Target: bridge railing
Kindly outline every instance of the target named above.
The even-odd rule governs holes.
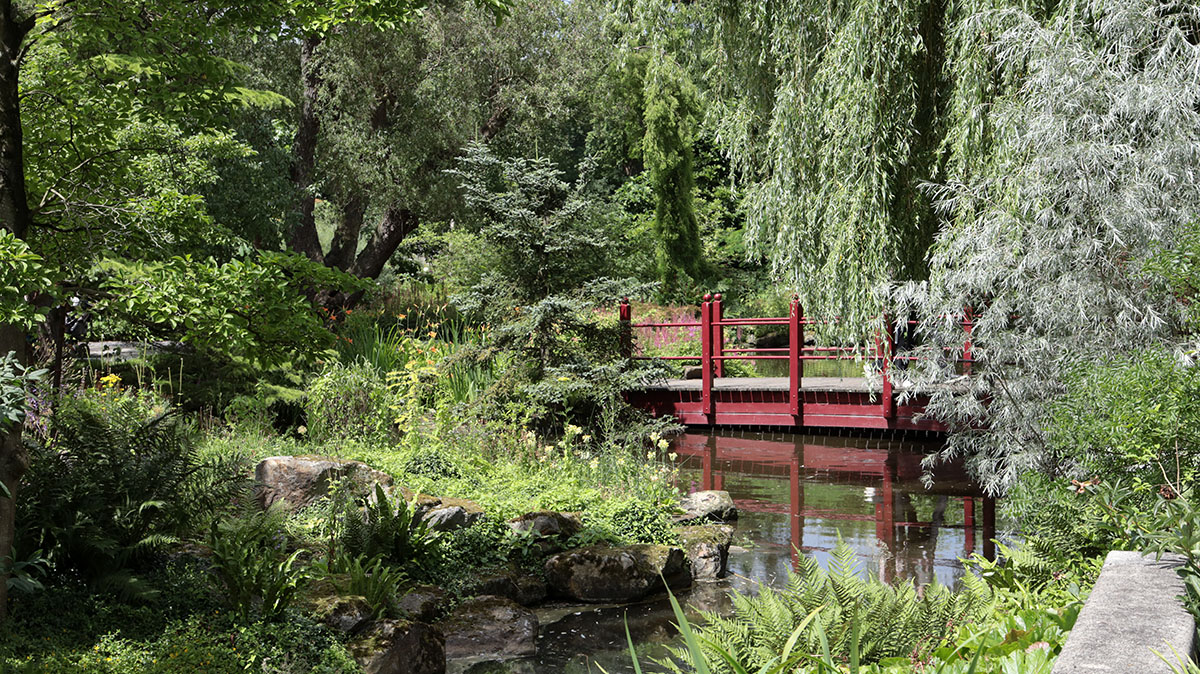
[[[633,323],[632,308],[628,298],[623,298],[619,306],[622,357],[631,359],[697,361],[700,365],[702,405],[705,414],[712,414],[714,401],[712,393],[715,379],[725,377],[725,362],[731,360],[788,361],[788,396],[791,414],[800,415],[805,361],[873,359],[880,364],[882,413],[887,419],[895,415],[893,388],[890,373],[893,361],[913,361],[914,357],[896,355],[895,323],[886,316],[883,330],[876,334],[873,345],[866,353],[859,347],[805,345],[805,326],[828,324],[834,321],[804,316],[799,298],[792,297],[788,317],[742,318],[728,318],[724,317],[722,294],[706,294],[700,305],[700,320],[696,322],[681,322],[677,321]],[[634,353],[633,329],[698,329],[702,353],[698,356],[641,356]],[[726,347],[725,328],[787,326],[788,347]],[[962,317],[964,336],[962,356],[959,360],[965,373],[969,374],[974,360],[972,346],[973,318],[969,308]],[[917,321],[908,320],[907,326],[915,326]]]

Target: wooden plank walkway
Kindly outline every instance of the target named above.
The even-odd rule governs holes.
[[[946,427],[923,415],[926,396],[916,396],[901,403],[896,399],[903,388],[896,385],[885,391],[879,383],[860,377],[805,377],[800,381],[798,401],[794,409],[791,400],[791,381],[784,377],[756,378],[719,377],[711,379],[711,389],[706,399],[703,380],[697,379],[667,379],[627,393],[628,402],[656,416],[671,415],[687,426],[736,426],[837,428],[944,432]]]

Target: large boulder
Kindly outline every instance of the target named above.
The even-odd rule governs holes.
[[[533,612],[504,597],[492,596],[481,596],[466,600],[438,625],[446,637],[446,657],[450,659],[482,657],[500,659],[529,656],[535,654],[538,628],[538,619]]]
[[[567,540],[582,530],[582,522],[576,514],[550,511],[538,511],[524,514],[508,521],[508,525],[514,533],[530,535],[536,538],[539,549],[545,554],[561,550]]]
[[[257,499],[264,508],[282,499],[295,508],[304,507],[327,495],[330,484],[337,480],[349,482],[356,494],[364,497],[372,493],[376,482],[388,488],[394,481],[390,475],[373,469],[361,462],[318,456],[276,456],[262,459],[255,468],[255,479],[258,484]]]
[[[399,609],[413,619],[428,623],[440,616],[446,601],[446,592],[440,588],[433,585],[416,584],[403,588],[403,593],[397,603]]]
[[[476,595],[491,595],[504,597],[524,606],[532,605],[546,598],[548,591],[546,582],[533,574],[513,569],[508,569],[479,575],[465,585],[465,593]]]
[[[729,551],[733,536],[733,528],[725,525],[711,525],[707,526],[684,526],[676,529],[691,566],[693,580],[701,581],[721,579],[726,575]]]
[[[545,563],[546,576],[550,587],[556,594],[577,601],[600,603],[616,603],[636,601],[665,588],[662,583],[673,589],[690,585],[691,575],[686,556],[681,548],[656,545],[634,545],[622,547],[591,546],[562,552],[547,559]]]
[[[384,620],[377,623],[360,637],[347,645],[349,652],[368,674],[444,674],[446,667],[445,639],[439,630],[427,624],[400,620]]]
[[[312,603],[311,611],[315,617],[331,628],[347,634],[355,634],[367,627],[375,617],[372,608],[364,597],[355,595],[344,596],[334,595],[315,599]]]
[[[429,503],[427,508],[418,511],[426,525],[431,531],[450,531],[470,527],[484,518],[484,510],[474,502],[466,499],[443,498],[435,499],[437,503]]]
[[[689,522],[712,521],[725,522],[736,519],[738,514],[730,494],[726,491],[707,490],[709,491],[699,491],[689,494],[682,499],[680,505],[685,512],[675,519],[679,522]]]

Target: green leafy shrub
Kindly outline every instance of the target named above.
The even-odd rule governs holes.
[[[263,620],[276,620],[281,617],[307,577],[306,570],[296,563],[303,550],[286,555],[286,536],[282,534],[283,519],[280,510],[273,508],[265,512],[256,512],[244,517],[231,519],[211,525],[209,541],[212,551],[212,568],[226,588],[228,601],[242,622],[248,622],[256,608]]]
[[[1119,477],[1137,491],[1149,493],[1166,485],[1180,493],[1190,492],[1200,472],[1200,369],[1182,364],[1177,357],[1162,351],[1146,351],[1126,358],[1079,367],[1067,375],[1067,394],[1052,406],[1050,417],[1051,444],[1068,475],[1082,479],[1096,475],[1109,479]]]
[[[810,654],[825,650],[840,658],[853,655],[864,663],[931,652],[957,626],[978,619],[989,605],[992,593],[980,579],[967,574],[961,591],[955,592],[936,584],[928,586],[920,596],[912,582],[889,586],[873,578],[862,579],[854,551],[840,540],[832,555],[829,572],[822,570],[815,558],[802,556],[785,589],[778,591],[762,587],[757,596],[733,595],[733,616],[726,617],[706,611],[704,627],[697,629],[702,653],[714,672],[739,672],[719,654],[722,650],[747,672],[774,665],[796,629],[816,611],[816,617],[799,633],[794,647]],[[683,647],[672,650],[678,661],[695,668],[695,654]]]
[[[449,460],[441,454],[434,452],[422,452],[410,457],[404,464],[404,472],[413,475],[419,475],[436,478],[458,479],[462,477],[461,471]]]
[[[228,507],[248,487],[248,468],[244,457],[235,454],[201,460],[195,447],[171,414],[122,426],[113,422],[126,419],[123,412],[111,415],[109,421],[96,416],[85,406],[82,410],[64,403],[62,416],[56,419],[54,440],[32,447],[31,470],[26,474],[18,507],[18,550],[43,550],[56,573],[77,572],[95,587],[133,596],[153,593],[133,572],[150,554],[194,531],[205,529],[209,520]],[[115,404],[124,410],[124,401]]]
[[[382,374],[364,361],[350,364],[334,363],[328,365],[310,385],[305,404],[308,436],[315,441],[352,438],[363,439],[384,439],[390,436],[395,413],[393,408],[397,403]]]

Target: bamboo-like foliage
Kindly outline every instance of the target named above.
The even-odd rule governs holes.
[[[895,298],[919,311],[929,343],[923,364],[906,375],[917,382],[944,381],[954,366],[940,348],[954,347],[950,356],[960,355],[963,333],[955,317],[966,307],[975,308],[975,375],[954,386],[935,387],[928,411],[960,427],[945,453],[972,457],[976,471],[994,491],[1005,488],[1021,471],[1059,467],[1045,446],[1045,405],[1063,393],[1062,375],[1078,364],[1178,340],[1180,312],[1165,282],[1147,269],[1147,262],[1185,240],[1200,211],[1200,7],[1178,0],[1078,0],[1064,4],[1048,19],[1022,9],[992,10],[970,18],[966,26],[992,36],[998,76],[1016,84],[990,106],[965,104],[971,115],[985,117],[994,139],[991,157],[977,165],[977,173],[939,189],[938,202],[953,223],[940,235],[933,252],[930,282],[900,287]]]

